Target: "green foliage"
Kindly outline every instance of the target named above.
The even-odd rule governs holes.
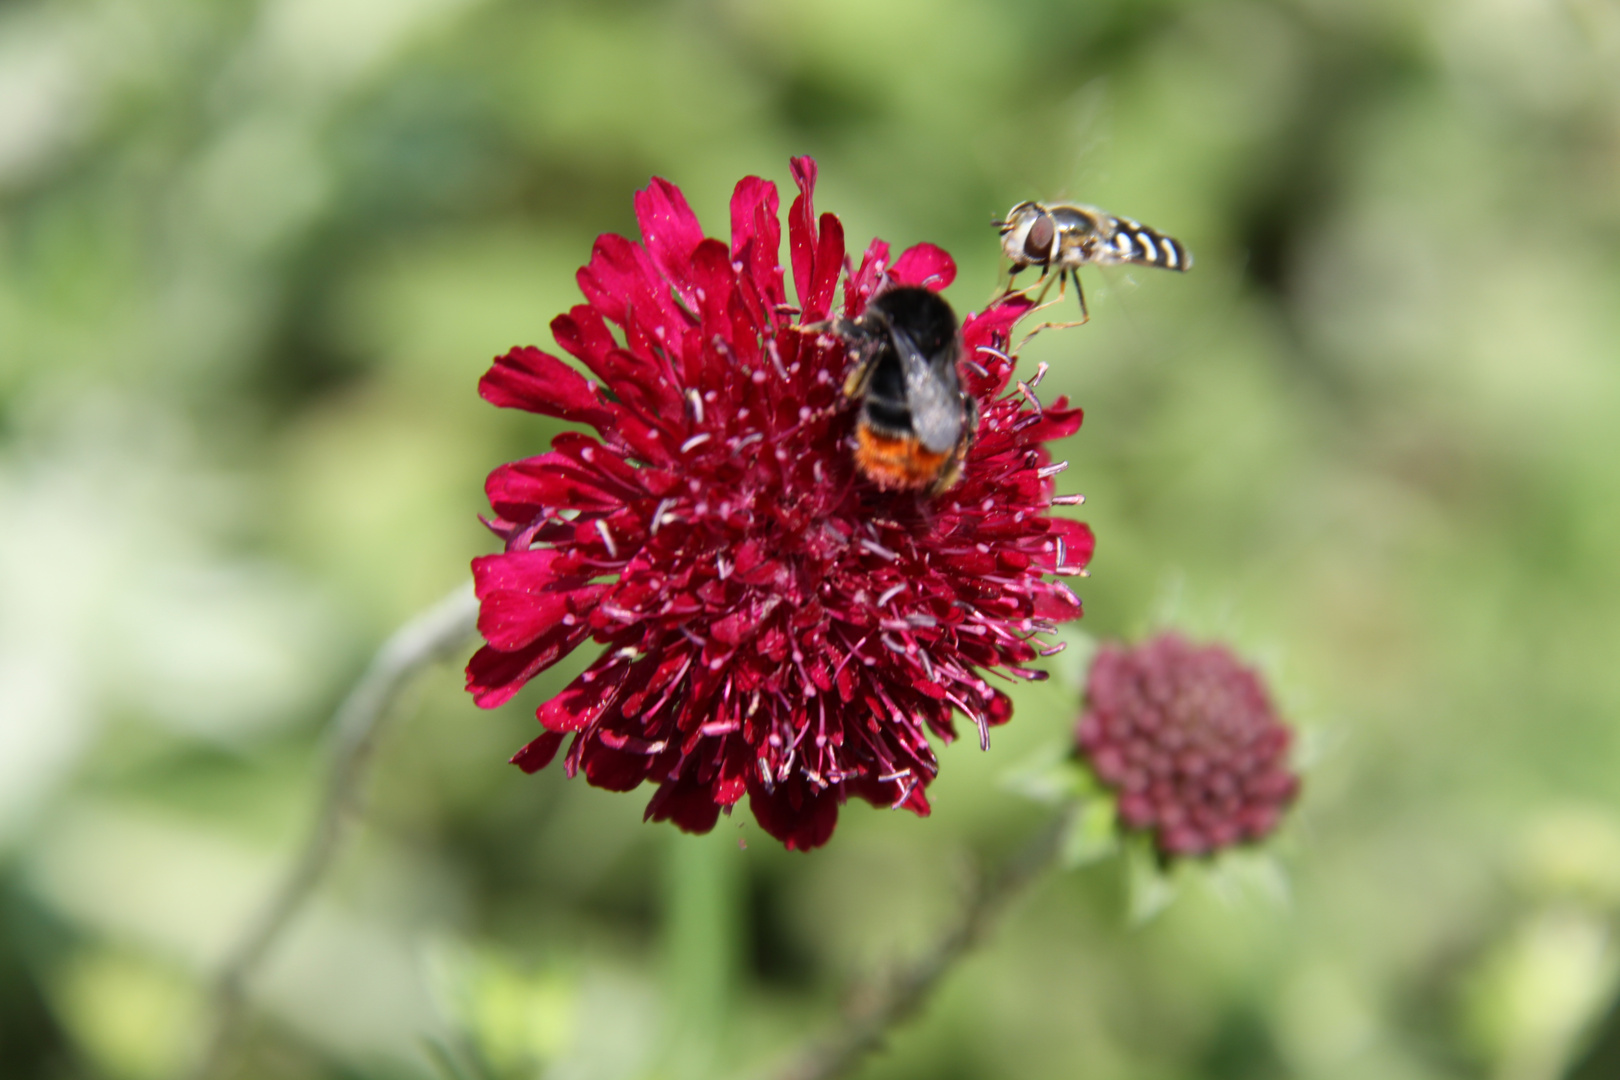
[[[1160,622],[1227,639],[1266,664],[1313,757],[1295,820],[1271,853],[1164,875],[1139,853],[1105,858],[1108,807],[1064,761],[1087,650],[1078,636],[983,755],[970,739],[946,749],[931,820],[849,807],[830,847],[807,858],[780,852],[738,814],[702,844],[640,822],[641,803],[503,764],[534,730],[530,710],[589,658],[548,674],[509,708],[480,714],[445,670],[385,744],[359,839],[266,968],[240,1075],[257,1079],[724,1076],[760,1069],[832,1018],[847,979],[923,950],[957,910],[963,858],[993,863],[1049,812],[1012,792],[1086,800],[1068,856],[1085,867],[1044,883],[863,1077],[1085,1076],[1088,1080],[1550,1080],[1580,1048],[1613,988],[1620,814],[1620,423],[1620,16],[1603,3],[1417,5],[1341,0],[1163,2],[742,0],[19,0],[0,8],[0,845],[0,1054],[7,1077],[165,1076],[195,1048],[203,977],[259,902],[308,823],[325,715],[386,631],[457,583],[490,541],[477,524],[487,468],[542,449],[558,425],[485,407],[473,387],[492,354],[546,338],[598,231],[634,232],[630,196],[653,172],[681,184],[712,232],[724,231],[730,185],[747,172],[786,182],[789,153],[812,153],[853,241],[940,242],[959,258],[958,309],[981,305],[998,274],[991,218],[1022,198],[1075,197],[1172,232],[1198,256],[1192,274],[1087,273],[1091,325],[1035,339],[1025,361],[1051,363],[1042,399],[1067,394],[1088,411],[1061,479],[1100,538],[1084,596],[1090,640],[1140,634]],[[1178,901],[1132,931],[1123,912],[1156,907],[1173,885]]]

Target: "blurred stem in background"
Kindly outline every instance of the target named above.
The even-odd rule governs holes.
[[[740,900],[740,869],[731,830],[719,827],[703,837],[674,832],[667,849],[666,904],[668,1043],[671,1074],[679,1080],[714,1076],[722,1063],[716,1060],[718,1047],[726,1040],[725,1019],[736,973],[744,913]]]
[[[349,817],[359,806],[374,748],[398,698],[421,670],[459,650],[475,630],[478,605],[470,585],[462,586],[406,623],[383,643],[332,719],[329,771],[312,829],[286,877],[226,956],[215,979],[211,995],[212,1025],[190,1076],[202,1080],[221,1073],[241,1023],[248,986],[272,948],[314,892],[332,863]]]
[[[796,1054],[775,1080],[832,1080],[852,1074],[870,1054],[882,1048],[891,1030],[915,1016],[924,1006],[947,974],[986,937],[1011,902],[1060,860],[1082,804],[1073,802],[1064,805],[1019,851],[994,872],[981,875],[955,924],[918,959],[890,977],[878,976],[848,995],[849,1004],[840,1028]]]

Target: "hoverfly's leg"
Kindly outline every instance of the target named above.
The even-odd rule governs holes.
[[[1017,275],[1027,268],[1027,264],[1012,263],[1008,269],[1005,284],[995,288],[988,302],[992,305],[1015,293],[1015,283]]]
[[[1032,310],[1037,309],[1042,306],[1049,291],[1053,280],[1049,267],[1046,267],[1039,283],[1042,287],[1034,300]],[[1061,286],[1064,272],[1061,268],[1056,276]]]
[[[1077,267],[1067,267],[1060,275],[1059,297],[1052,303],[1057,304],[1063,300],[1066,294],[1066,277],[1072,277],[1075,283],[1083,318],[1079,322],[1049,323],[1044,325],[1049,328],[1067,328],[1085,325],[1089,320],[1089,315]]]
[[[1018,353],[1041,331],[1049,329],[1067,329],[1082,326],[1089,321],[1089,314],[1086,309],[1082,291],[1081,296],[1082,311],[1085,316],[1082,320],[1061,322],[1049,321],[1037,324],[1025,335],[1013,352]],[[1055,306],[1062,302],[1064,289],[1060,281],[1059,297],[1047,304],[1037,304],[1028,314],[1032,314],[1047,306]],[[1077,268],[1067,268],[1060,272],[1060,278],[1067,274],[1073,274],[1078,293],[1081,289]]]
[[[1016,287],[1016,277],[1036,263],[1019,262],[1012,265],[1009,270],[1005,286],[992,297],[992,303],[997,302],[1011,296],[1018,295],[1027,296],[1031,290],[1048,282],[1049,267],[1041,266],[1041,272],[1039,277],[1029,285],[1020,288]]]

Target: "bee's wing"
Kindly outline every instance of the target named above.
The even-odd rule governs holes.
[[[934,364],[922,353],[904,331],[897,328],[892,330],[893,342],[902,367],[913,432],[924,447],[935,453],[945,453],[954,448],[960,436],[963,420],[963,411],[960,386],[955,367],[956,352],[954,344]]]
[[[1102,214],[1101,220],[1107,223],[1106,238],[1099,262],[1136,264],[1183,271],[1192,266],[1192,256],[1179,241],[1131,219]]]

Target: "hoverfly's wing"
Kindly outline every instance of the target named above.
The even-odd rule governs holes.
[[[956,347],[953,341],[932,363],[901,328],[890,330],[903,373],[913,432],[924,447],[933,453],[946,453],[956,445],[961,433],[963,421],[962,397],[956,367]]]
[[[1104,224],[1104,241],[1096,260],[1102,264],[1126,263],[1182,271],[1189,269],[1193,261],[1191,255],[1179,241],[1133,220],[1112,215],[1100,214],[1100,219]]]

